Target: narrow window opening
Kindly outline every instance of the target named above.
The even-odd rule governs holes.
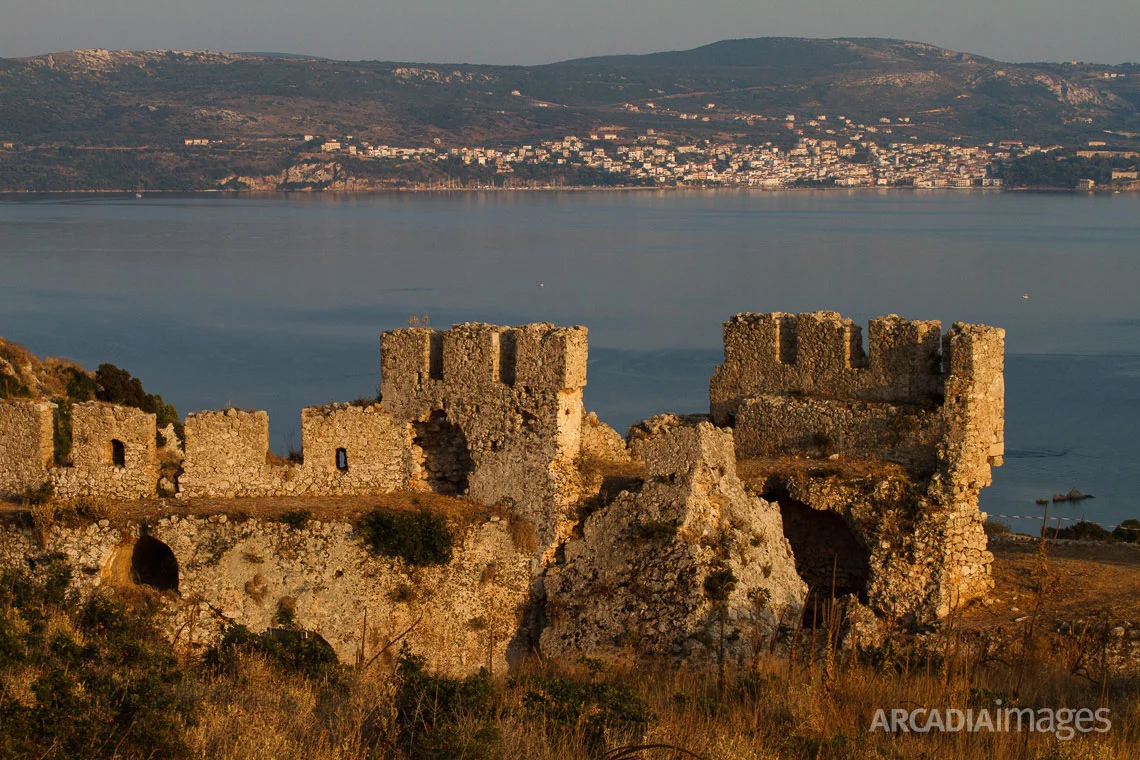
[[[430,335],[429,344],[429,375],[431,379],[439,380],[443,380],[443,333],[439,332],[434,332]]]
[[[347,451],[344,447],[336,449],[335,460],[337,470],[343,472],[347,472],[348,468]]]
[[[499,360],[498,364],[499,374],[498,380],[505,385],[514,387],[516,380],[517,352],[517,335],[513,332],[502,332],[498,336]]]
[[[111,441],[111,461],[114,466],[119,467],[125,467],[125,444],[116,438]]]
[[[798,347],[798,323],[793,319],[779,319],[777,323],[778,339],[778,360],[781,364],[790,365],[795,364]]]

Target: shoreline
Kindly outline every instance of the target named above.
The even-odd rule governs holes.
[[[141,198],[135,198],[139,191],[122,189],[110,190],[0,190],[0,202],[57,198],[118,198],[135,200],[176,197],[244,197],[352,195],[487,193],[632,192],[680,193],[691,192],[786,193],[923,193],[980,193],[984,194],[1017,193],[1092,195],[1134,194],[1139,191],[1127,189],[1108,189],[1088,191],[1057,187],[969,187],[940,187],[924,188],[908,186],[872,187],[868,186],[854,187],[824,186],[820,187],[676,186],[542,186],[538,187],[482,187],[460,188],[421,187],[385,188],[354,190],[305,189],[295,190],[239,190],[217,189],[193,190],[141,190]]]

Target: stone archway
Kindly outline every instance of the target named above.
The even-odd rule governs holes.
[[[179,566],[173,551],[163,542],[150,536],[143,535],[135,542],[131,554],[130,575],[134,583],[164,591],[168,590],[177,591],[179,587]]]
[[[424,478],[430,488],[437,493],[448,495],[461,495],[467,492],[469,477],[473,469],[466,436],[458,425],[451,423],[443,410],[436,410],[425,420],[414,423],[415,434],[412,443],[422,451],[423,458],[422,465]]]

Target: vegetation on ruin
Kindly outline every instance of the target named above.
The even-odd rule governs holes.
[[[106,593],[97,593],[82,603],[69,589],[70,570],[56,560],[35,581],[25,572],[5,572],[0,578],[0,758],[183,758],[192,756],[186,730],[195,722],[197,703],[187,671],[162,638],[148,603],[131,606]]]
[[[454,540],[451,529],[443,516],[424,509],[413,512],[394,510],[382,507],[372,510],[357,522],[357,533],[375,553],[390,557],[399,557],[412,566],[447,564],[451,559]]]
[[[304,528],[312,518],[312,512],[307,509],[293,509],[283,512],[278,518],[278,520],[291,528],[299,530]]]

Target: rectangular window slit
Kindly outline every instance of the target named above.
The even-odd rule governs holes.
[[[336,449],[335,460],[337,470],[343,472],[347,472],[348,468],[347,451],[344,447]]]

